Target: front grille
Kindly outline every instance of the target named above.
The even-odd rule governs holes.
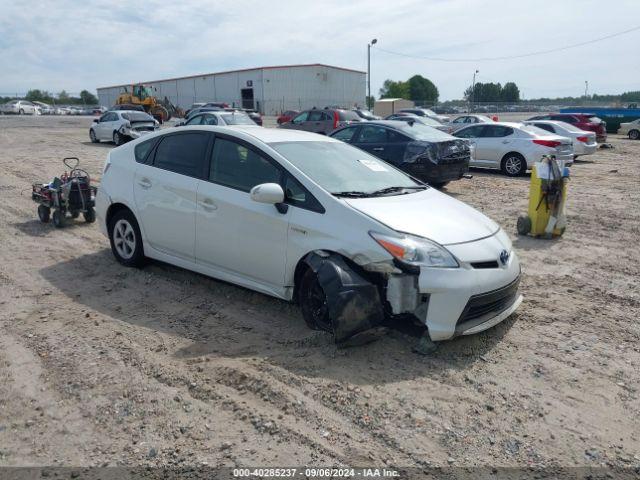
[[[475,295],[471,297],[456,324],[456,330],[465,330],[474,326],[479,323],[484,316],[490,313],[498,314],[507,309],[516,300],[520,277],[519,277],[511,283],[499,289],[481,294]]]
[[[499,267],[498,262],[494,260],[495,261],[474,262],[471,263],[471,266],[476,269],[488,269],[497,268]]]

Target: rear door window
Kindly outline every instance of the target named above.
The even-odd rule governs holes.
[[[338,131],[334,134],[331,136],[334,138],[348,143],[352,141],[356,132],[358,127],[348,127]]]
[[[225,138],[216,138],[214,145],[209,175],[209,180],[216,183],[246,192],[250,191],[254,186],[265,183],[276,183],[280,184],[281,170],[260,153],[244,145]]]
[[[302,123],[308,120],[309,112],[303,112],[298,115],[292,120],[292,123],[297,124]]]
[[[321,121],[323,118],[323,112],[319,111],[315,110],[317,111],[313,111],[309,112],[308,120],[306,121]]]
[[[148,164],[150,161],[152,156],[149,154],[158,141],[158,138],[154,138],[138,144],[135,148],[134,151],[135,158],[138,163],[143,163]]]
[[[469,127],[455,133],[455,136],[461,138],[477,138],[481,136],[481,132],[484,127],[480,125],[477,126]]]
[[[505,137],[513,134],[513,129],[509,127],[498,125],[488,126],[484,126],[484,130],[482,132],[481,136],[484,138],[494,138]]]
[[[361,127],[359,135],[356,143],[387,143],[387,129],[383,127],[374,125],[365,125]]]
[[[206,152],[211,136],[205,132],[190,132],[165,136],[157,147],[153,163],[155,167],[191,177],[200,178],[204,177],[206,158]]]
[[[201,115],[197,115],[195,116],[186,122],[186,125],[200,125],[202,124],[203,116]]]
[[[533,125],[536,127],[547,131],[552,133],[556,133],[553,126],[548,124],[537,123]]]

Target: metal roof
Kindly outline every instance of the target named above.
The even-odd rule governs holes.
[[[139,82],[135,82],[102,87],[98,87],[97,90],[109,88],[116,88],[128,86],[132,84],[148,84],[169,81],[183,80],[193,78],[225,74],[245,72],[249,71],[266,70],[292,68],[317,67],[322,67],[335,69],[355,73],[366,74],[366,72],[353,69],[318,63],[312,64],[297,64],[277,66],[267,66],[217,72],[192,75],[180,77],[174,77],[165,79]]]

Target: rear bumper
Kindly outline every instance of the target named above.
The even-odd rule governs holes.
[[[469,171],[469,159],[455,163],[435,164],[430,162],[407,164],[401,166],[404,171],[417,178],[424,181],[434,183],[441,183],[459,179]]]
[[[589,144],[584,144],[583,142],[579,142],[579,144],[575,145],[574,146],[574,155],[578,156],[585,155],[589,155],[595,153],[595,152],[597,148],[597,143]]]

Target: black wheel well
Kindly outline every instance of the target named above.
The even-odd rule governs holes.
[[[115,203],[111,205],[110,205],[107,211],[106,216],[106,221],[107,229],[110,224],[111,220],[115,214],[119,212],[120,211],[124,210],[129,211],[133,216],[133,212],[125,205],[121,203]]]
[[[633,129],[629,130],[628,134],[630,135],[633,132],[638,132],[640,135],[640,130],[635,128],[631,128]]]

